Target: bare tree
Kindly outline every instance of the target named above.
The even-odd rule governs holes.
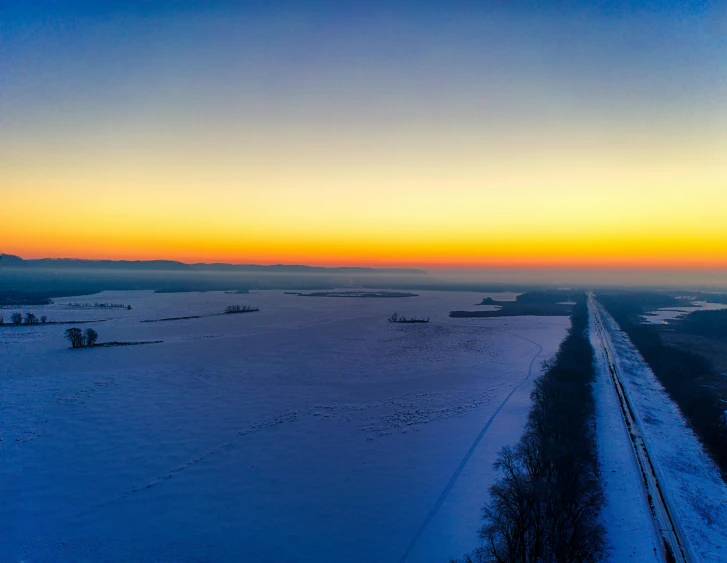
[[[85,332],[83,337],[84,345],[90,347],[94,346],[98,338],[98,334],[93,328],[88,328]]]
[[[78,328],[70,328],[65,331],[65,336],[71,344],[71,348],[79,348],[84,346],[84,340],[82,331]]]
[[[40,318],[41,325],[42,324],[46,324],[47,322],[47,316],[43,315]]]
[[[25,323],[29,325],[33,325],[38,323],[38,319],[34,313],[28,312],[25,316]]]
[[[0,325],[3,325],[4,323],[4,316],[0,315]]]
[[[13,325],[21,325],[22,323],[23,317],[21,313],[16,313],[11,314],[11,321]]]

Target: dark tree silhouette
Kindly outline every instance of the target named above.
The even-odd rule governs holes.
[[[29,312],[25,314],[25,323],[29,325],[33,325],[38,323],[38,318],[33,313]]]
[[[21,325],[22,323],[23,317],[21,313],[13,313],[11,316],[11,321],[13,325]]]
[[[231,305],[227,306],[224,312],[226,314],[245,313],[250,312],[254,312],[259,311],[259,308],[251,306],[245,305]]]
[[[3,325],[4,323],[4,316],[0,315],[0,325]]]
[[[427,317],[426,319],[422,318],[400,316],[395,311],[388,319],[389,322],[396,323],[428,323],[430,319]]]
[[[42,324],[46,324],[47,322],[47,316],[43,315],[40,318],[41,325]]]
[[[82,331],[78,328],[70,328],[65,331],[65,336],[71,344],[71,348],[79,348],[84,346],[84,340]]]
[[[595,438],[592,430],[595,414],[595,406],[591,386],[594,379],[593,350],[586,334],[588,319],[585,296],[579,294],[572,316],[572,327],[553,361],[545,365],[546,373],[536,380],[531,396],[533,403],[523,435],[519,443],[500,452],[495,465],[501,476],[490,489],[490,500],[483,510],[485,524],[479,533],[483,545],[465,558],[464,562],[491,563],[539,562],[590,563],[601,561],[606,550],[605,532],[599,516],[603,500]]]
[[[94,346],[98,338],[98,334],[93,328],[89,328],[85,331],[83,340],[85,346],[92,347]]]

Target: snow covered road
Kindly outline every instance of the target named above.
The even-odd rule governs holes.
[[[606,386],[599,391],[608,393],[610,386],[616,401],[609,405],[611,409],[617,408],[623,423],[621,430],[626,432],[630,442],[632,468],[627,474],[629,479],[637,481],[643,499],[647,501],[649,510],[645,511],[641,505],[636,516],[643,520],[650,517],[653,524],[652,531],[657,531],[657,536],[649,538],[650,547],[659,560],[674,561],[681,563],[689,561],[684,553],[683,542],[675,526],[667,502],[664,497],[642,435],[641,427],[622,384],[614,361],[609,338],[605,333],[598,309],[593,297],[589,294],[589,310],[592,327],[592,338],[595,334],[594,350],[598,350],[600,375],[606,379]],[[647,528],[646,523],[642,522],[640,528]],[[643,543],[643,537],[635,540]],[[632,489],[638,488],[632,484]]]
[[[626,336],[590,295],[589,303],[591,340],[596,354],[598,375],[595,387],[597,408],[597,434],[607,502],[604,515],[613,550],[612,561],[724,561],[727,554],[727,490],[716,467],[704,452],[678,410]]]

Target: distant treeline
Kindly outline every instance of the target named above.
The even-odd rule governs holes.
[[[62,320],[50,321],[45,315],[37,316],[33,313],[29,312],[24,314],[15,312],[8,316],[0,313],[0,327],[6,328],[9,327],[20,327],[44,325],[60,325],[98,323],[105,322],[109,319],[81,320]]]
[[[706,449],[725,475],[727,475],[727,428],[724,415],[725,407],[719,394],[712,389],[708,380],[721,377],[707,359],[688,350],[665,344],[660,335],[658,326],[641,323],[640,317],[645,311],[660,307],[676,306],[680,301],[658,293],[608,293],[602,292],[597,294],[597,299],[608,311],[628,336],[682,412]],[[687,330],[706,331],[714,330],[715,322],[726,318],[723,311],[693,312],[684,322]],[[714,318],[710,313],[722,313]],[[694,320],[688,320],[695,314]]]
[[[509,316],[568,316],[571,311],[571,306],[549,303],[534,303],[500,302],[501,309],[493,311],[451,311],[449,316],[455,318],[485,318]]]
[[[140,323],[152,323],[197,319],[232,314],[257,312],[260,311],[258,307],[246,305],[231,305],[226,307],[224,311],[220,313],[211,313],[198,315],[194,315],[175,317],[169,317],[165,318],[141,320]]]
[[[394,323],[428,323],[430,319],[429,317],[425,318],[409,317],[399,315],[395,311],[388,319],[389,322]]]
[[[521,294],[516,297],[516,301],[519,303],[535,303],[542,304],[547,303],[556,304],[564,302],[574,301],[583,295],[582,291],[573,290],[567,289],[569,290],[541,290],[529,291]]]
[[[131,305],[108,303],[97,302],[93,303],[69,303],[62,305],[67,308],[90,309],[124,309],[131,310]]]
[[[464,558],[466,562],[595,562],[601,560],[606,550],[605,531],[599,518],[603,499],[594,431],[595,405],[592,390],[595,374],[593,350],[586,332],[588,317],[584,295],[579,295],[572,316],[572,326],[553,361],[546,365],[546,372],[536,381],[531,395],[533,403],[523,436],[517,445],[502,449],[495,466],[502,476],[490,489],[490,500],[483,509],[484,525],[480,532],[482,546]]]
[[[527,292],[517,296],[515,301],[497,301],[489,297],[483,299],[480,305],[499,305],[501,309],[493,311],[451,311],[449,316],[455,318],[479,317],[483,318],[509,316],[567,316],[571,314],[572,305],[562,303],[572,302],[579,294],[571,290],[538,290]]]
[[[251,312],[258,312],[260,308],[256,307],[247,305],[231,305],[227,306],[224,312],[226,314],[248,313]]]
[[[286,294],[307,297],[339,297],[362,298],[396,298],[417,297],[418,295],[414,293],[404,292],[382,291],[322,291],[320,292],[312,292],[308,293],[298,292],[286,292]]]
[[[679,328],[684,331],[704,337],[727,339],[727,309],[722,310],[709,310],[692,312],[683,319],[679,321]]]
[[[0,306],[12,306],[35,305],[47,305],[53,303],[47,293],[43,292],[5,291],[0,291]]]

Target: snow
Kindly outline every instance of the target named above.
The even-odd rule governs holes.
[[[657,475],[665,489],[665,495],[686,540],[694,561],[707,562],[719,562],[727,560],[727,487],[721,477],[718,469],[706,453],[676,406],[628,338],[604,309],[600,308],[601,316],[612,343],[623,384],[640,421],[645,441],[657,470]]]
[[[668,324],[672,320],[680,319],[695,311],[705,310],[706,311],[727,309],[727,304],[711,303],[703,301],[694,301],[692,306],[683,306],[662,308],[652,312],[642,315],[643,322],[650,324]]]
[[[602,511],[602,516],[611,550],[608,560],[614,563],[626,561],[661,563],[657,549],[659,538],[644,491],[639,470],[610,376],[607,359],[592,316],[589,323],[589,337],[594,350],[596,362],[596,380],[594,386],[594,395],[596,406],[596,435],[600,465],[606,502]],[[589,301],[589,311],[592,315],[593,302]]]
[[[495,477],[491,466],[500,447],[518,440],[529,408],[529,389],[542,361],[553,357],[569,325],[568,317],[506,317],[486,319],[449,319],[449,310],[467,308],[483,298],[476,293],[418,292],[421,296],[397,299],[303,298],[275,290],[248,294],[116,292],[57,300],[53,305],[21,308],[52,320],[93,319],[101,341],[163,340],[146,346],[70,350],[63,338],[64,324],[0,329],[0,561],[92,561],[109,560],[162,561],[399,561],[408,550],[408,562],[446,561],[476,547],[481,507]],[[256,305],[261,312],[154,323],[138,321],[221,312],[230,304]],[[385,321],[394,310],[403,315],[432,317],[427,325],[396,325]],[[83,302],[129,303],[133,309],[73,309],[63,304]]]

